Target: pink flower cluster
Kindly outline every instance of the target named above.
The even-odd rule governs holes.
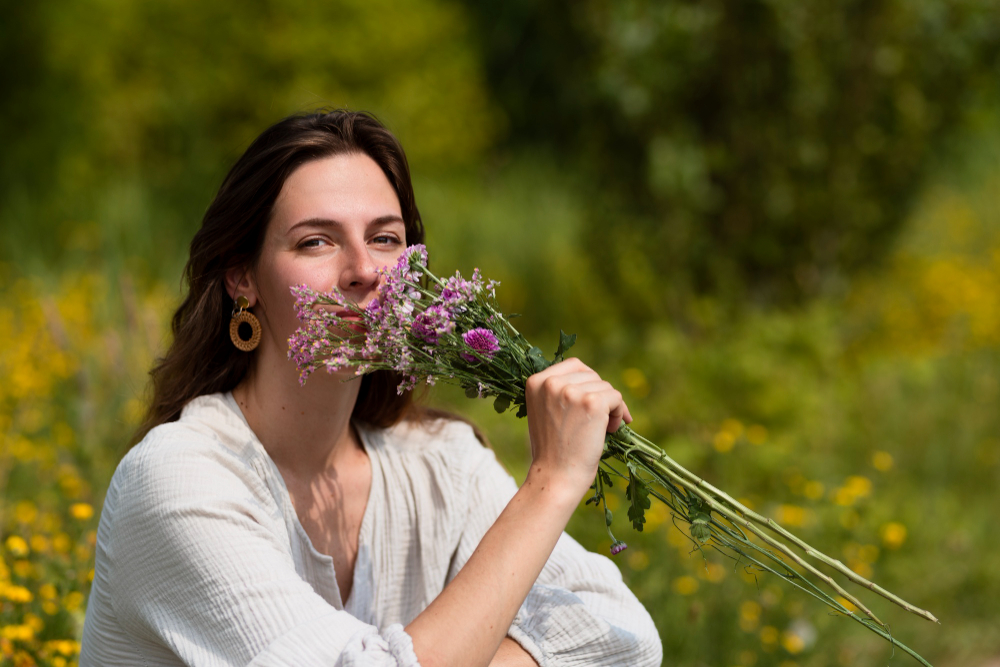
[[[381,368],[390,368],[402,374],[404,378],[398,389],[400,393],[414,386],[421,376],[433,385],[435,373],[448,373],[449,353],[470,365],[489,361],[501,348],[494,332],[469,319],[479,298],[495,298],[496,281],[485,282],[477,268],[468,281],[458,273],[442,282],[427,270],[427,252],[423,245],[408,247],[394,267],[381,271],[381,284],[374,299],[363,308],[350,304],[338,290],[322,293],[302,285],[293,287],[296,313],[302,325],[289,340],[289,357],[295,361],[301,373],[300,382],[304,383],[311,372],[320,368],[333,372],[353,366],[358,375]],[[364,333],[352,334],[359,322],[348,323],[325,306],[347,308],[360,317]]]

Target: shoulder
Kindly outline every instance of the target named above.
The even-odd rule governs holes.
[[[172,498],[203,498],[207,495],[259,495],[266,490],[262,478],[261,454],[254,443],[253,434],[238,415],[234,414],[221,394],[196,397],[186,405],[179,420],[157,426],[121,460],[112,480],[112,492],[119,506],[140,509],[164,508]]]

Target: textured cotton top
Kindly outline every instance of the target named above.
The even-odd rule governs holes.
[[[371,464],[372,484],[362,523],[350,597],[342,601],[330,556],[317,552],[300,523],[281,475],[229,393],[201,396],[188,403],[178,421],[159,426],[125,456],[114,474],[103,508],[97,536],[95,575],[87,609],[80,667],[155,666],[413,667],[419,664],[405,626],[426,608],[463,566],[518,487],[489,449],[479,444],[468,424],[444,420],[425,425],[406,422],[385,430],[355,424]],[[625,585],[615,565],[563,534],[507,633],[543,667],[578,665],[660,666],[662,647],[651,617]]]

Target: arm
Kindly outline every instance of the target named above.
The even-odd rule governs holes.
[[[493,659],[490,663],[490,667],[538,667],[538,663],[532,658],[530,654],[515,641],[509,637],[505,637],[501,642],[499,649]]]
[[[570,359],[529,378],[527,389],[529,432],[531,437],[532,463],[525,483],[520,487],[481,540],[461,570],[430,606],[406,627],[414,641],[414,649],[424,667],[443,665],[487,665],[492,659],[565,528],[566,523],[593,480],[603,447],[604,435],[631,419],[619,393],[578,360]]]
[[[657,667],[662,661],[662,647],[658,632],[649,614],[625,584],[617,567],[609,558],[588,551],[564,532],[508,629],[508,640],[514,640],[542,667],[586,666],[591,667],[621,665]],[[517,484],[497,461],[492,451],[477,446],[469,429],[464,436],[470,443],[468,451],[474,452],[478,463],[464,473],[468,482],[466,493],[467,513],[449,573],[449,579],[460,571],[482,538],[517,490]],[[503,664],[498,654],[496,664]]]

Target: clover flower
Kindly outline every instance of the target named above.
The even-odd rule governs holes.
[[[492,359],[493,355],[501,349],[496,336],[491,330],[484,328],[478,327],[462,334],[463,341],[476,353],[487,360]],[[468,363],[474,363],[480,360],[475,355],[464,352],[459,356]]]

